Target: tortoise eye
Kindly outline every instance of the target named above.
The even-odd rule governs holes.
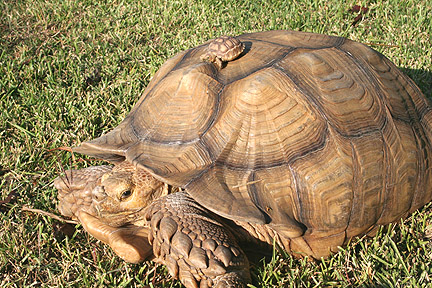
[[[123,192],[120,197],[120,200],[124,200],[131,196],[132,195],[132,191],[131,190],[127,190]]]

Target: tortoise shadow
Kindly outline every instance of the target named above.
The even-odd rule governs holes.
[[[420,69],[415,69],[398,67],[401,71],[412,79],[420,89],[426,97],[432,100],[432,70]]]
[[[243,57],[251,50],[253,43],[250,41],[243,41],[244,48],[243,52],[235,59],[239,59]]]

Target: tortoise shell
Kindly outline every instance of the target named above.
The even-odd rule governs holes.
[[[220,36],[209,43],[208,48],[208,52],[202,57],[207,58],[213,56],[221,59],[221,61],[229,61],[233,60],[239,56],[243,52],[244,48],[244,44],[234,37],[228,36]]]
[[[156,74],[131,112],[118,127],[101,137],[82,144],[75,151],[115,162],[126,160],[146,169],[158,179],[175,186],[183,187],[199,203],[210,210],[229,219],[259,224],[271,224],[290,237],[303,234],[311,246],[316,241],[326,241],[338,245],[353,236],[366,233],[378,225],[397,220],[430,201],[432,197],[431,113],[429,104],[415,84],[384,56],[365,45],[339,37],[291,31],[271,31],[241,35],[236,38],[245,45],[244,55],[220,70],[199,60],[206,49],[205,45],[184,51],[167,61]]]

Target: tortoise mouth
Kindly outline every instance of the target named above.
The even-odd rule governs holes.
[[[103,222],[112,226],[121,226],[127,224],[131,224],[135,222],[140,218],[145,207],[134,208],[132,209],[127,209],[119,211],[117,206],[111,206],[115,209],[105,209],[97,205],[94,207],[96,211],[98,218]]]

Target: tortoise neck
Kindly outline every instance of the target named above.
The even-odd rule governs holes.
[[[270,225],[266,224],[252,224],[247,222],[239,221],[232,221],[236,227],[230,227],[234,230],[234,234],[239,242],[246,243],[257,244],[261,247],[266,247],[271,250],[271,247],[275,244],[286,250],[289,249],[289,239],[285,239],[278,234]]]

